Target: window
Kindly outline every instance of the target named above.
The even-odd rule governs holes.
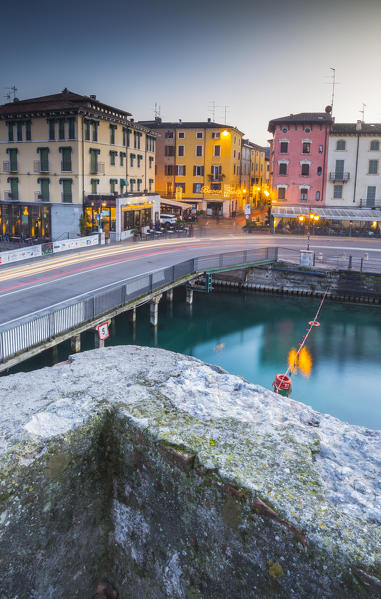
[[[118,182],[118,180],[116,179],[110,179],[110,191],[111,193],[115,193],[116,191],[116,186]]]
[[[175,170],[176,168],[176,175],[181,176],[185,176],[186,174],[186,166],[184,165],[176,165]]]
[[[64,119],[60,119],[58,122],[58,136],[60,140],[64,140],[65,138],[65,121]]]
[[[323,153],[323,145],[319,145],[319,153]]]
[[[137,167],[140,168],[142,159],[143,159],[143,156],[141,155],[137,155]]]
[[[48,202],[50,199],[50,191],[49,187],[50,183],[50,179],[48,178],[40,178],[36,181],[41,184],[40,185],[40,191],[39,198],[40,200]]]
[[[165,135],[166,138],[168,139],[172,139],[174,136],[174,132],[172,131],[167,131]]]
[[[96,142],[97,140],[98,142],[98,122],[94,121],[92,121],[92,141]]]
[[[166,176],[173,176],[174,174],[174,165],[165,165],[164,170],[164,172]]]
[[[170,145],[166,145],[165,148],[165,156],[175,156],[175,146]]]
[[[202,183],[194,183],[193,186],[193,193],[201,193],[202,185],[203,187]]]
[[[306,134],[307,132],[307,134],[311,132],[311,129],[308,127],[307,126],[304,130]]]
[[[221,190],[221,183],[212,183],[211,185],[211,189],[214,190]]]
[[[334,185],[334,196],[332,196],[336,199],[341,199],[342,197],[343,185]]]
[[[193,170],[193,176],[204,176],[204,166],[198,165],[194,165]]]
[[[26,140],[29,141],[31,140],[31,123],[32,122],[28,121],[25,123],[26,129]]]
[[[179,190],[183,191],[181,192],[184,193],[185,193],[185,183],[176,183],[176,191]]]
[[[222,171],[222,166],[220,165],[213,165],[212,167],[211,165],[211,170],[212,178],[214,179],[218,179],[221,177]]]
[[[288,142],[281,142],[280,145],[280,153],[283,154],[287,154],[288,152]]]
[[[378,172],[378,160],[369,160],[369,169],[368,174],[377,174]]]
[[[55,140],[55,122],[54,120],[50,120],[48,121],[49,127],[49,140]]]
[[[178,148],[178,156],[184,156],[184,145],[179,145]]]
[[[221,146],[219,145],[215,145],[214,148],[214,156],[216,157],[220,157],[221,153]]]
[[[203,132],[197,132],[196,134],[196,138],[199,139],[203,139]]]
[[[278,200],[285,200],[286,198],[286,189],[285,187],[281,187],[279,188],[278,189]]]
[[[203,146],[201,145],[197,145],[196,148],[196,156],[198,157],[202,157],[203,153]]]
[[[98,171],[98,155],[101,151],[98,149],[90,149],[90,172],[93,173],[97,173]]]
[[[343,178],[344,176],[344,160],[336,160],[335,163],[335,177],[336,179]]]
[[[219,139],[220,137],[220,133],[218,132],[212,132],[212,139]]]
[[[61,153],[61,171],[64,172],[70,172],[72,169],[72,151],[71,147],[63,147],[58,149]]]
[[[336,143],[336,150],[340,151],[344,151],[346,148],[346,144],[345,140],[338,140]]]
[[[130,167],[134,167],[134,161],[136,157],[137,156],[133,153],[130,153]]]
[[[379,151],[380,147],[380,144],[378,140],[372,140],[370,143],[370,151]]]
[[[237,139],[235,135],[234,137],[234,144],[236,144],[236,139]]]
[[[233,173],[235,176],[236,172],[236,166],[234,163],[233,168]]]
[[[130,179],[130,192],[134,192],[134,186],[136,182],[136,180],[134,179]]]
[[[68,137],[71,141],[71,139],[75,139],[75,119],[73,118],[69,118],[68,121]]]
[[[279,166],[279,175],[287,175],[287,163],[280,163]]]
[[[153,164],[154,158],[155,157],[149,156],[149,169],[151,169]]]
[[[282,127],[282,132],[285,133],[289,132],[288,131],[288,128],[284,127],[283,129]]]
[[[369,186],[367,187],[366,206],[369,207],[375,207],[376,193],[376,186]]]
[[[10,190],[11,198],[16,201],[19,200],[18,185],[18,178],[16,177],[8,177],[7,181],[10,185]]]
[[[116,159],[117,151],[110,151],[110,165],[115,166],[116,164]]]
[[[110,129],[110,144],[113,145],[115,144],[115,131],[117,127],[117,125],[111,124],[109,125]]]
[[[121,152],[119,153],[120,157],[120,166],[124,166],[124,158],[126,158],[126,154],[125,152]],[[139,167],[139,164],[138,165]]]
[[[49,148],[37,148],[37,152],[39,153],[39,168],[40,172],[48,172],[49,170]]]
[[[155,139],[153,136],[147,135],[146,138],[146,150],[151,152],[155,152]]]
[[[322,172],[322,167],[318,167],[317,170],[317,175],[320,176],[321,176]]]
[[[140,143],[141,133],[137,131],[134,131],[134,148],[136,149],[140,149]]]
[[[91,179],[91,193],[93,194],[97,194],[97,187],[99,183],[99,179]]]
[[[178,138],[180,139],[184,139],[185,138],[185,134],[184,132],[180,132],[179,130],[178,134]]]
[[[153,179],[149,179],[149,191],[150,193],[153,189],[154,180]]]
[[[304,154],[308,154],[310,153],[311,143],[309,142],[303,142],[302,147],[302,153]]]
[[[14,141],[14,133],[13,131],[14,123],[10,122],[9,121],[7,125],[8,127],[8,141]]]
[[[139,192],[141,191],[141,187],[142,181],[141,179],[137,179],[137,191]]]
[[[7,151],[9,158],[9,172],[15,172],[18,170],[17,157],[18,150],[15,148],[11,148],[13,149],[8,148]]]
[[[304,176],[309,176],[309,171],[310,165],[308,164],[302,164],[301,167],[301,175]]]
[[[84,128],[85,140],[88,141],[90,140],[90,122],[89,120],[85,120],[84,124]]]
[[[17,136],[17,141],[21,141],[23,140],[22,129],[22,122],[17,122],[16,126]]]
[[[69,203],[73,202],[72,201],[72,179],[60,179],[60,183],[62,184],[62,202]]]
[[[308,199],[308,189],[306,188],[301,188],[300,191],[300,201],[307,201]]]
[[[315,198],[316,201],[320,201],[320,191],[316,191]]]

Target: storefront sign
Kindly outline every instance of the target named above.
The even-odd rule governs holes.
[[[106,322],[99,325],[97,327],[99,339],[101,341],[103,341],[109,337],[109,324],[110,323]]]
[[[245,204],[245,210],[244,208],[245,215],[250,215],[251,211],[251,207],[250,204]]]

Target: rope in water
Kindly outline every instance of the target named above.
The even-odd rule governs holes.
[[[321,301],[318,309],[313,320],[308,323],[309,327],[300,344],[299,343],[299,348],[296,353],[292,364],[288,366],[288,367],[285,373],[279,377],[279,381],[278,386],[273,390],[278,393],[284,379],[292,372],[295,367],[297,363],[299,354],[304,346],[311,331],[315,327],[321,324],[317,321],[318,317],[328,292],[329,287],[327,287],[324,293],[323,297]]]

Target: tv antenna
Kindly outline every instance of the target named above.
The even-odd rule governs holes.
[[[331,67],[330,70],[332,71],[331,80],[332,89],[331,102],[332,112],[333,110],[334,100],[336,81],[336,69]]]
[[[229,111],[230,107],[229,105],[217,105],[215,101],[210,101],[212,102],[209,102],[208,112],[211,113],[213,123],[214,121],[215,123],[216,109],[221,109],[221,107],[224,111],[224,123],[226,126],[227,118],[227,112]]]
[[[158,118],[160,118],[161,114],[161,108],[159,104],[155,102],[154,109],[154,115],[155,119]]]
[[[365,110],[366,104],[364,103],[362,103],[362,109],[359,111],[362,115],[362,122],[365,122]]]
[[[12,100],[14,101],[16,97],[16,92],[19,90],[14,86],[16,85],[14,85],[10,87],[6,87],[7,93],[4,97],[8,100]]]

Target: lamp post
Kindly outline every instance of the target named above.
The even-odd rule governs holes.
[[[310,249],[310,226],[311,222],[314,224],[319,221],[320,217],[317,215],[311,212],[311,208],[309,208],[309,210],[307,220],[307,248],[308,252]],[[305,216],[301,214],[298,218],[299,222],[302,223],[305,221]]]

